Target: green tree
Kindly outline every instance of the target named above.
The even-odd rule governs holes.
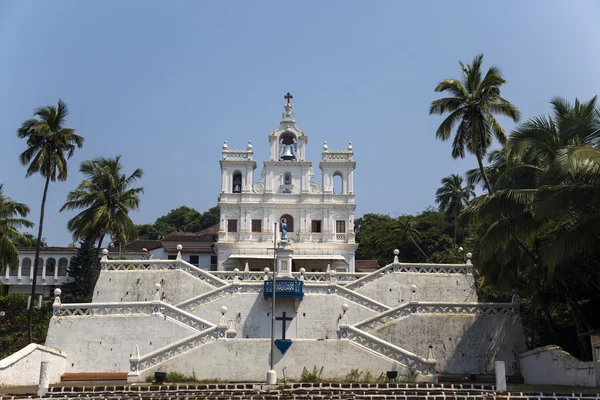
[[[576,101],[574,105],[562,99],[552,99],[553,115],[532,118],[521,125],[511,134],[498,167],[495,184],[497,191],[491,195],[478,198],[460,215],[463,222],[478,224],[478,237],[474,253],[476,264],[481,265],[482,278],[498,288],[507,283],[529,300],[530,308],[544,316],[545,326],[555,339],[560,337],[555,310],[561,308],[567,311],[575,330],[580,354],[589,359],[590,350],[586,340],[578,335],[594,326],[597,312],[589,306],[600,303],[600,274],[596,266],[599,255],[596,244],[600,238],[600,206],[600,151],[598,146],[600,135],[600,113],[593,97],[588,103]]]
[[[142,169],[137,169],[129,176],[123,173],[123,166],[120,161],[121,155],[114,158],[99,158],[82,162],[80,168],[85,178],[76,189],[67,195],[67,201],[60,210],[81,210],[77,215],[68,221],[67,226],[73,236],[74,240],[89,240],[98,241],[96,259],[99,254],[105,236],[109,235],[118,242],[124,244],[137,237],[137,229],[129,216],[129,212],[138,209],[143,188],[132,187],[135,182],[143,177]]]
[[[31,293],[31,298],[35,297],[39,253],[42,240],[45,206],[49,184],[57,180],[65,181],[68,175],[67,160],[72,157],[76,148],[82,148],[84,138],[74,133],[75,129],[64,127],[68,113],[67,105],[60,99],[56,108],[54,105],[38,108],[34,111],[34,118],[25,121],[18,130],[18,138],[26,139],[27,149],[20,156],[20,162],[28,167],[26,175],[28,177],[37,173],[46,179],[43,192],[35,256],[33,266],[33,277]],[[33,311],[31,307],[28,313],[28,334],[29,342],[33,342],[33,334],[31,320]]]
[[[19,232],[19,229],[25,227],[29,228],[34,225],[25,218],[30,211],[28,206],[22,203],[18,203],[3,193],[3,184],[0,184],[0,272],[4,271],[7,266],[14,266],[18,265],[18,251],[16,247],[20,241],[25,239],[23,234]]]
[[[475,197],[474,186],[468,184],[463,187],[463,177],[456,174],[451,174],[451,175],[442,179],[442,186],[436,190],[436,201],[439,211],[443,212],[454,224],[454,242],[457,243],[457,224],[456,219],[462,210],[468,205],[471,198]]]
[[[37,239],[33,234],[29,233],[22,233],[20,237],[17,238],[14,242],[16,246],[30,247],[34,247],[37,246]],[[42,248],[48,247],[47,242],[45,238],[42,238],[40,245],[41,249]]]
[[[186,206],[181,206],[160,217],[152,224],[147,224],[137,225],[138,233],[139,237],[143,239],[154,240],[159,240],[165,237],[169,234],[176,231],[189,232],[198,232],[219,223],[219,211],[218,206],[213,207],[203,213],[201,213],[194,209]]]
[[[428,257],[426,253],[425,253],[417,243],[421,236],[421,235],[415,224],[414,220],[410,217],[406,217],[406,216],[399,219],[397,223],[397,227],[391,232],[398,234],[400,240],[405,241],[411,241],[424,257],[426,260]]]
[[[64,299],[74,303],[85,302],[91,302],[96,278],[96,270],[95,266],[96,256],[96,250],[93,241],[82,240],[76,254],[71,260],[68,270],[68,275],[72,279],[63,286],[63,295]]]
[[[483,54],[478,54],[470,65],[459,62],[463,74],[462,79],[446,79],[440,82],[435,88],[435,92],[448,92],[450,96],[433,101],[430,107],[430,114],[449,114],[436,131],[436,137],[444,141],[450,138],[453,128],[457,125],[456,134],[453,141],[452,154],[453,158],[464,157],[466,151],[476,155],[482,177],[485,183],[488,193],[493,193],[493,188],[484,170],[483,159],[494,137],[503,145],[507,140],[505,132],[495,115],[507,116],[517,123],[521,115],[519,110],[507,100],[501,96],[500,89],[506,82],[500,70],[494,66],[490,67],[484,77],[482,71]]]

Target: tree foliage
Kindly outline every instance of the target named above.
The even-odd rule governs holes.
[[[34,118],[25,121],[17,131],[18,138],[26,139],[27,149],[20,154],[19,158],[22,165],[27,166],[26,177],[39,173],[46,180],[43,192],[35,256],[33,266],[33,278],[31,292],[31,297],[35,296],[40,247],[42,240],[45,206],[49,184],[57,180],[66,181],[68,174],[68,165],[67,160],[73,156],[75,149],[83,147],[84,138],[74,133],[74,129],[65,126],[68,109],[66,103],[59,99],[58,106],[51,105],[46,107],[37,108],[34,113]],[[33,335],[31,322],[32,314],[31,308],[28,314],[29,324],[29,341],[33,342]]]
[[[201,213],[194,209],[186,206],[181,206],[160,217],[152,224],[137,225],[139,239],[159,240],[165,237],[169,234],[176,231],[189,232],[198,232],[204,229],[211,227],[219,222],[219,210],[217,206],[211,208],[203,213]]]
[[[400,252],[399,257],[400,262],[433,262],[452,263],[457,261],[456,248],[451,237],[453,228],[442,213],[432,209],[428,209],[415,216],[403,215],[396,218],[381,214],[366,214],[355,220],[356,240],[359,244],[355,257],[360,260],[377,259],[380,265],[388,265],[393,259],[393,250],[397,248]]]
[[[25,218],[30,211],[28,206],[22,203],[18,203],[3,193],[3,184],[0,184],[0,272],[4,271],[7,266],[16,266],[18,263],[18,251],[16,247],[20,241],[25,241],[28,239],[18,230],[21,228],[34,226],[31,222]]]
[[[63,285],[63,299],[67,302],[74,303],[87,302],[91,302],[98,270],[95,268],[96,254],[96,250],[92,241],[82,240],[76,254],[71,260],[68,270],[68,274],[71,280]]]

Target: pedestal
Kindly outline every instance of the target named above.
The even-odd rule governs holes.
[[[292,272],[292,257],[293,251],[291,247],[291,244],[282,242],[277,250],[277,279],[284,278],[293,279]]]

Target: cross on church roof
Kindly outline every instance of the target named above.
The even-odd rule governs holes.
[[[287,92],[287,93],[284,97],[285,100],[286,98],[288,104],[289,102],[290,104],[290,100],[294,98],[293,97],[290,93],[291,92]]]

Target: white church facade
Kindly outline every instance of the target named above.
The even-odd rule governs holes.
[[[269,134],[270,160],[264,161],[261,176],[255,180],[256,162],[253,158],[253,148],[250,141],[244,150],[232,150],[224,142],[221,163],[220,219],[218,240],[215,245],[218,253],[218,270],[246,269],[246,263],[251,271],[261,271],[266,267],[273,267],[273,246],[275,225],[280,236],[281,221],[285,220],[288,227],[287,235],[293,249],[292,270],[297,272],[302,268],[309,272],[324,271],[331,269],[342,272],[355,272],[355,252],[358,245],[355,241],[354,224],[355,199],[354,192],[354,170],[356,165],[351,142],[345,150],[330,150],[325,141],[319,166],[322,184],[313,180],[315,174],[311,162],[306,160],[307,134],[296,126],[293,107],[288,99],[278,128]],[[334,191],[334,180],[339,180],[338,191]]]
[[[251,144],[244,150],[231,150],[224,144],[221,162],[222,181],[219,205],[221,212],[219,226],[207,234],[218,236],[213,245],[209,237],[186,254],[186,244],[169,240],[167,257],[135,260],[111,259],[115,250],[104,250],[92,303],[65,304],[57,288],[45,346],[59,352],[61,359],[51,373],[55,381],[64,373],[119,372],[131,382],[143,381],[157,372],[177,372],[204,380],[242,382],[265,381],[268,369],[293,382],[301,379],[303,370],[321,369],[323,380],[343,381],[352,372],[368,370],[377,377],[394,372],[402,382],[436,382],[440,376],[463,376],[493,374],[495,361],[505,361],[507,374],[519,375],[519,354],[525,350],[525,338],[521,324],[518,297],[507,303],[478,303],[470,254],[462,264],[400,264],[397,249],[390,257],[390,264],[371,272],[355,272],[354,197],[354,157],[351,145],[344,151],[333,151],[324,145],[319,165],[323,185],[313,181],[313,167],[306,159],[307,134],[296,127],[292,105],[288,101],[278,129],[269,134],[270,159],[265,161],[260,179],[254,179],[255,163]],[[195,265],[185,255],[198,254],[214,245],[217,258],[214,269]],[[28,364],[29,353],[15,353],[5,374],[22,378],[15,366]],[[333,179],[342,179],[338,194],[334,189]]]

